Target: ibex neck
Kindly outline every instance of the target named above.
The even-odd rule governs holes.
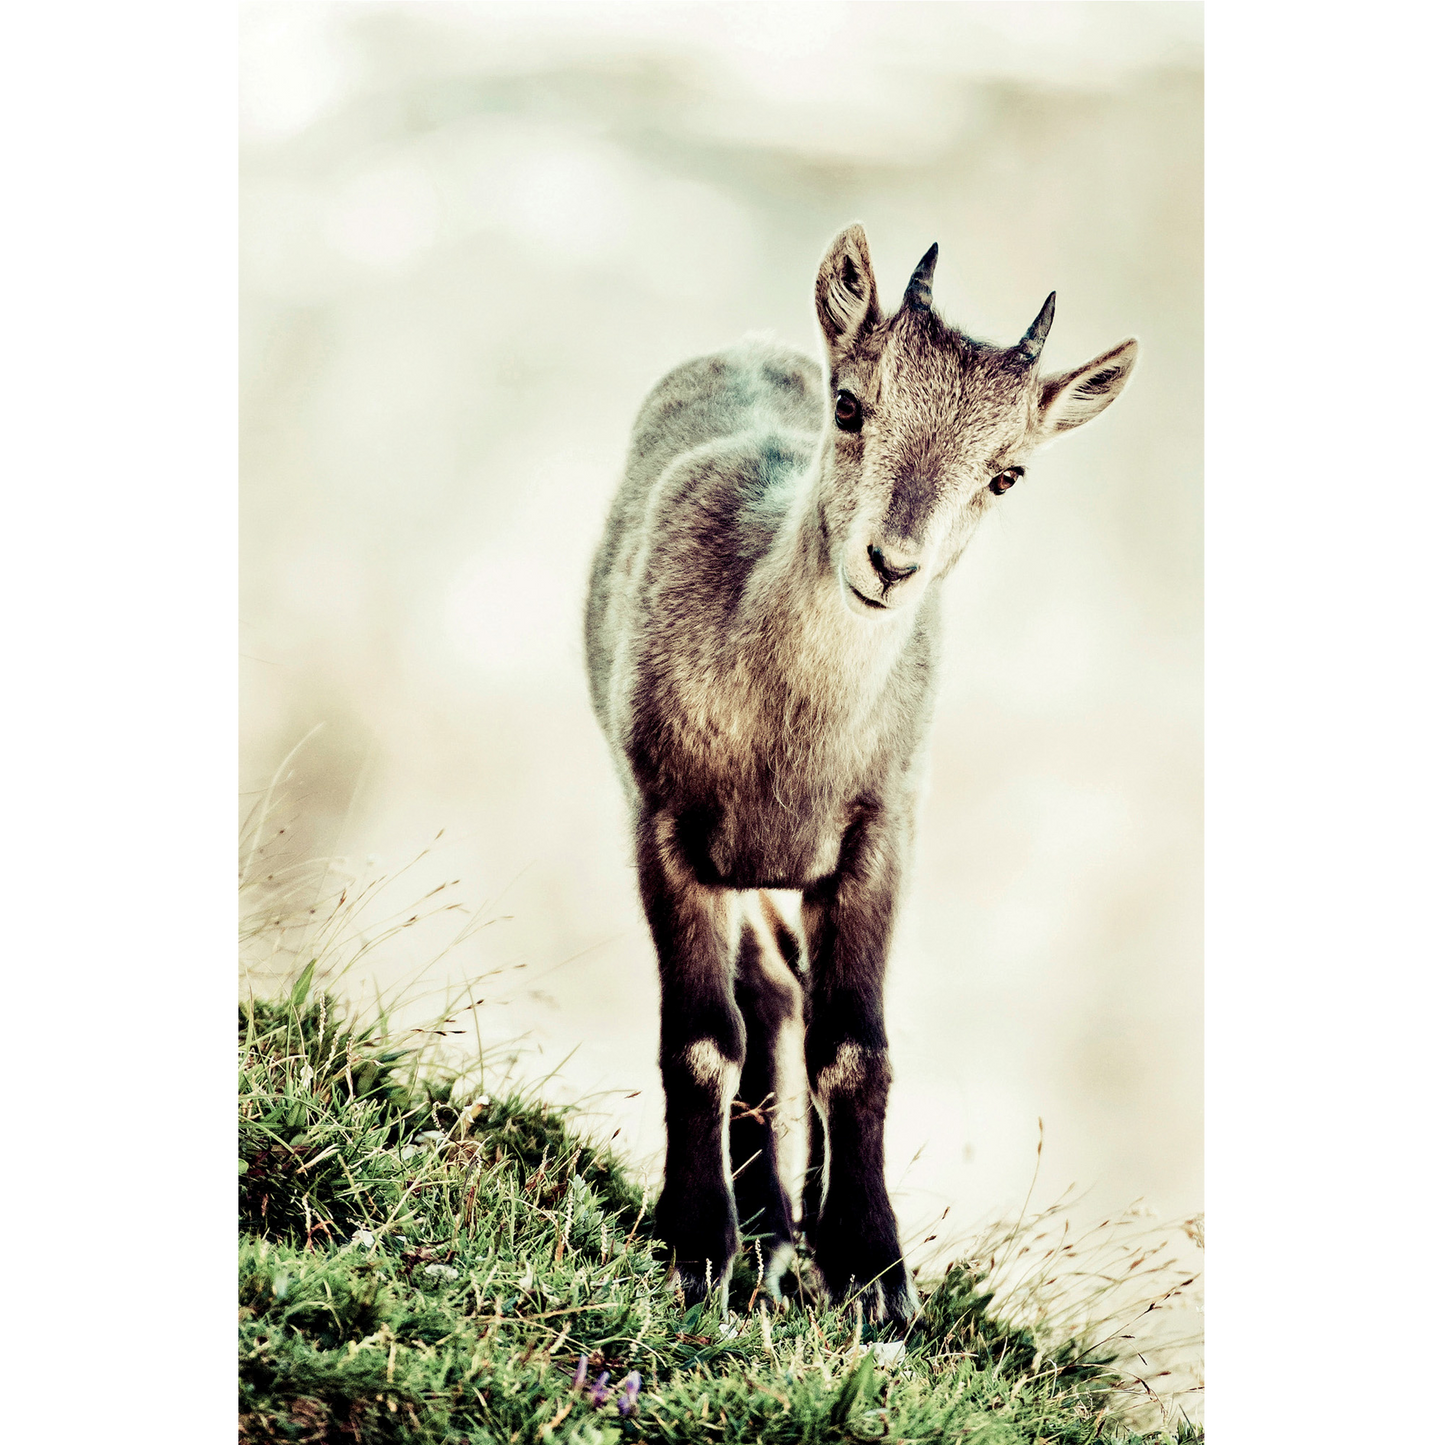
[[[799,481],[787,514],[767,553],[759,561],[744,601],[752,638],[766,643],[770,664],[794,687],[812,693],[819,702],[826,698],[849,712],[871,706],[919,624],[916,609],[898,617],[860,618],[844,604],[837,554],[842,540],[829,534],[823,501],[825,472],[831,458],[826,438],[809,470]]]

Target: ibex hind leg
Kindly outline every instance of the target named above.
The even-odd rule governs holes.
[[[782,1049],[795,1041],[801,1025],[803,995],[800,984],[780,952],[766,913],[743,923],[733,994],[745,1023],[746,1053],[730,1126],[730,1153],[734,1191],[743,1250],[762,1259],[762,1286],[775,1301],[781,1298],[780,1282],[794,1255],[793,1203],[783,1167],[783,1148],[796,1142],[788,1132],[789,1087]]]

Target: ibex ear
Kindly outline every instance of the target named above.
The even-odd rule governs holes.
[[[1138,354],[1138,342],[1132,337],[1082,366],[1071,371],[1043,378],[1039,402],[1039,421],[1042,432],[1047,436],[1077,427],[1093,419],[1109,406],[1124,390]]]
[[[830,358],[835,361],[849,352],[864,335],[873,329],[880,319],[876,285],[865,234],[861,225],[854,223],[835,237],[821,263],[815,286],[816,309]]]

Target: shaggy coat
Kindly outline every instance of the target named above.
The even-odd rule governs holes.
[[[1070,373],[1041,377],[1038,365],[1054,297],[1016,347],[994,348],[947,325],[931,306],[935,245],[921,261],[895,314],[882,312],[863,230],[852,225],[832,241],[814,283],[826,364],[764,338],[677,367],[646,398],[633,429],[625,473],[593,564],[585,624],[590,693],[633,810],[639,889],[657,951],[661,983],[661,1053],[668,1145],[657,1223],[689,1303],[726,1281],[742,1229],[763,1248],[767,1286],[775,1293],[798,1233],[777,1156],[780,1049],[791,1021],[803,1021],[812,1128],[801,1225],[818,1272],[835,1301],[861,1290],[869,1315],[905,1322],[918,1308],[883,1178],[883,1129],[890,1074],[881,990],[898,894],[909,862],[922,757],[933,703],[939,642],[939,586],[986,514],[1022,476],[1025,457],[1042,442],[1099,414],[1122,390],[1137,353],[1131,340]],[[762,889],[801,893],[801,941]]]

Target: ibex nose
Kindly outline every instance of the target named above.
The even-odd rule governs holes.
[[[900,566],[890,560],[877,545],[868,545],[868,557],[875,571],[886,586],[894,585],[908,578],[919,570],[918,564]]]

